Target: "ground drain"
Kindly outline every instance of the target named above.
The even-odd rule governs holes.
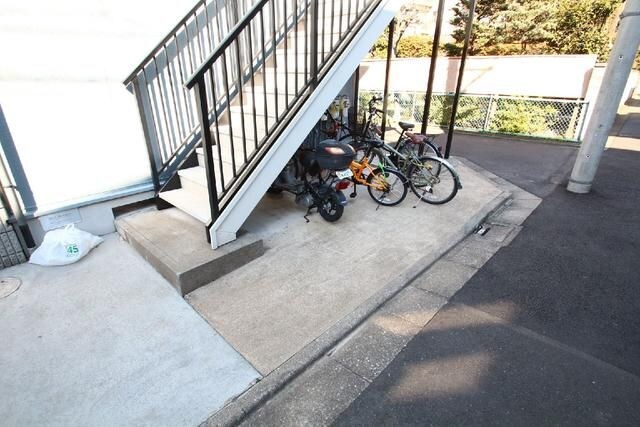
[[[6,277],[4,278],[0,278],[0,299],[4,298],[10,295],[16,291],[21,285],[21,281],[19,278],[11,277]]]

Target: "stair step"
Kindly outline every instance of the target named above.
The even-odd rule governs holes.
[[[277,68],[268,65],[267,67],[255,73],[254,78],[255,83],[261,85],[266,81],[267,88],[273,87],[276,82],[278,86],[278,90],[284,92],[284,86],[286,80],[289,86],[289,90],[294,87],[296,78],[297,77],[299,87],[303,86],[307,77],[304,72],[304,67],[300,68],[296,71],[294,67],[287,67],[287,73],[285,73],[284,64],[278,64]]]
[[[222,179],[224,179],[225,188],[229,188],[234,177],[233,164],[229,155],[225,156],[222,162],[222,174],[220,174],[220,162],[216,147],[213,147],[212,151],[213,155],[213,163],[216,179],[216,186],[219,195],[222,191]],[[204,151],[203,147],[197,147],[196,152],[199,166],[195,167],[198,171],[189,172],[194,174],[196,173],[200,174],[194,179],[198,179],[198,184],[207,191],[206,173],[204,157]],[[238,173],[244,164],[244,158],[240,155],[236,154],[236,173]],[[181,183],[189,187],[193,185],[193,183],[187,180],[183,181],[181,176]]]
[[[162,199],[185,212],[206,225],[211,221],[211,216],[208,198],[200,193],[189,189],[181,188],[179,189],[162,192],[159,195]]]
[[[207,186],[206,172],[204,167],[198,166],[195,167],[187,168],[179,170],[178,172],[181,182],[183,188],[192,188],[200,190],[208,191]]]

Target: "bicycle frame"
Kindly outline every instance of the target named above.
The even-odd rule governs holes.
[[[386,191],[386,186],[382,183],[377,182],[375,183],[368,183],[364,176],[364,172],[367,171],[370,173],[374,173],[374,169],[371,166],[368,161],[368,157],[366,156],[359,162],[353,160],[349,167],[353,174],[354,181],[360,184],[373,187],[377,190],[382,191]]]

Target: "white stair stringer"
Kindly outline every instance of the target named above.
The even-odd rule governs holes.
[[[315,125],[327,107],[346,83],[379,36],[396,14],[399,5],[397,0],[388,0],[381,3],[372,14],[352,41],[344,50],[302,107],[245,182],[212,225],[210,232],[211,244],[214,249],[236,239],[237,232],[257,205],[269,187]]]

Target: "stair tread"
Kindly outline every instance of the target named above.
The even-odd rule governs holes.
[[[198,166],[194,166],[196,167],[187,168],[179,170],[178,174],[181,178],[185,178],[190,180],[202,186],[206,189],[207,185],[206,172],[204,167]]]
[[[182,188],[163,192],[158,195],[165,201],[187,213],[201,222],[205,224],[209,223],[211,219],[208,199],[205,194],[199,194],[196,192]]]

